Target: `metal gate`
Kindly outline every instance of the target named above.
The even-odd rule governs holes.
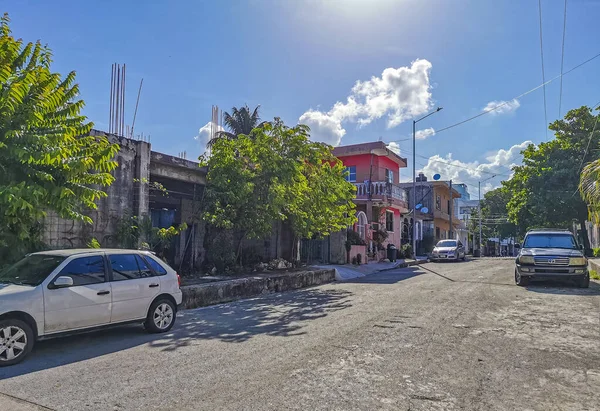
[[[329,263],[330,257],[330,237],[328,236],[322,239],[302,239],[300,246],[300,258],[302,263],[311,264],[318,263],[322,263],[326,264]]]

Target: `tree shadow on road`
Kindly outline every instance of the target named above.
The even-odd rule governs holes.
[[[292,337],[304,334],[303,329],[308,321],[326,316],[332,312],[342,310],[351,306],[349,298],[353,293],[343,290],[316,288],[277,294],[214,306],[178,312],[177,323],[168,334],[147,334],[140,325],[126,326],[63,338],[58,338],[37,343],[29,357],[15,366],[0,368],[0,381],[5,379],[81,361],[144,345],[163,351],[173,351],[185,346],[192,345],[206,339],[214,339],[230,343],[242,343],[258,335],[264,335],[278,337]]]
[[[407,268],[401,268],[390,270],[382,271],[368,275],[364,277],[356,278],[345,282],[351,283],[374,284],[392,284],[423,274],[423,271],[421,271],[415,267],[409,267]]]

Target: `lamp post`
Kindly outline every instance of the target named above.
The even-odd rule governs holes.
[[[482,181],[479,181],[479,197],[478,201],[479,227],[479,247],[480,251],[479,256],[482,257],[481,251],[482,239],[482,225],[481,204],[481,183],[489,180],[497,176],[495,174],[490,177]]]
[[[416,260],[416,250],[416,199],[416,124],[422,120],[438,112],[444,108],[438,107],[436,110],[416,120],[413,120],[413,159],[412,163],[413,167],[413,189],[412,187],[413,196],[412,219],[413,217],[412,240],[412,250]]]

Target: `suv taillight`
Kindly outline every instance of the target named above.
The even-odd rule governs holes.
[[[181,279],[180,275],[176,273],[178,282],[178,287],[181,287]]]

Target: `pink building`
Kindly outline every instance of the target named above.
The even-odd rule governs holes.
[[[358,220],[354,227],[367,245],[371,259],[377,259],[383,256],[375,253],[375,245],[373,241],[374,232],[378,230],[387,231],[388,237],[383,246],[391,243],[400,249],[401,239],[401,215],[408,213],[408,204],[405,190],[399,186],[400,174],[400,169],[407,167],[406,159],[389,150],[383,141],[335,147],[332,153],[341,160],[347,168],[348,174],[347,179],[355,185],[357,189],[355,202],[357,206],[356,215]]]

